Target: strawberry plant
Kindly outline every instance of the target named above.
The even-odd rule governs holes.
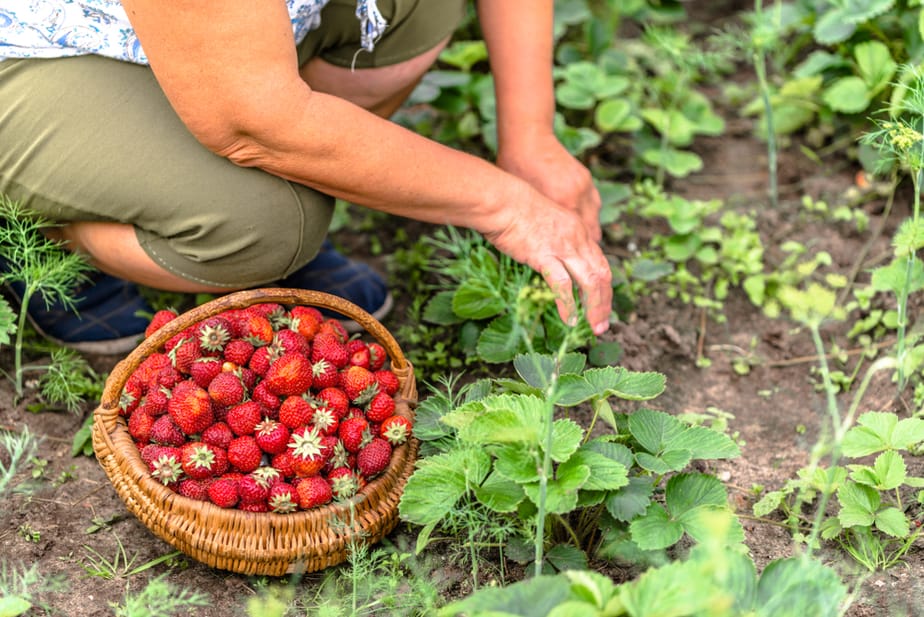
[[[560,617],[567,615],[591,615],[605,617],[657,617],[667,615],[682,617],[712,614],[730,617],[800,617],[804,615],[831,617],[842,614],[848,602],[846,589],[834,570],[811,558],[795,557],[774,560],[758,575],[754,562],[738,548],[714,542],[707,542],[693,548],[685,559],[650,569],[633,581],[617,583],[600,573],[584,569],[573,569],[558,574],[537,576],[502,588],[486,588],[441,609],[437,614],[443,617],[457,616],[486,617],[499,614],[525,617],[538,614]],[[711,520],[714,537],[722,537],[721,527],[734,517],[729,514],[714,514]]]
[[[627,544],[651,553],[670,547],[685,534],[702,540],[702,520],[712,512],[727,510],[724,486],[711,475],[682,472],[691,461],[738,456],[738,448],[727,436],[703,427],[687,425],[664,412],[643,408],[631,413],[616,413],[609,399],[640,401],[657,397],[664,389],[664,377],[656,373],[637,373],[616,367],[585,368],[585,355],[571,352],[558,356],[534,353],[518,355],[513,362],[520,379],[493,379],[477,382],[458,395],[431,396],[420,406],[416,435],[436,453],[421,459],[402,496],[399,511],[404,519],[423,526],[417,543],[421,549],[446,516],[461,503],[478,503],[502,517],[513,517],[519,528],[533,533],[533,562],[537,573],[544,570],[544,553],[549,547],[548,562],[584,563],[580,553],[611,555]],[[568,416],[581,404],[590,408],[593,416],[586,430]],[[727,538],[740,538],[741,528],[735,523]],[[664,490],[663,505],[654,495]]]

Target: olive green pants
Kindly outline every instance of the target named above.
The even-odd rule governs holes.
[[[156,263],[180,277],[207,285],[234,288],[255,286],[283,278],[311,260],[325,237],[332,213],[333,198],[253,168],[241,168],[207,150],[187,130],[172,109],[148,67],[96,56],[0,61],[0,192],[53,221],[115,221],[133,225],[141,246]],[[310,32],[298,50],[301,63],[318,56],[338,66],[373,67],[399,63],[432,48],[454,31],[465,12],[465,0],[379,0],[378,5],[389,25],[373,52],[360,52],[355,0],[332,0],[322,12],[320,29]]]

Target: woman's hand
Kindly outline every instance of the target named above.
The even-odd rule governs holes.
[[[583,222],[591,238],[598,242],[602,237],[599,219],[601,200],[589,170],[568,152],[550,131],[539,137],[519,137],[516,144],[508,144],[499,151],[497,162],[499,167],[523,179],[552,201],[567,209],[575,211]]]
[[[574,210],[560,206],[524,184],[526,194],[503,213],[503,220],[496,230],[484,232],[485,237],[501,251],[539,272],[555,294],[559,314],[566,324],[573,325],[577,323],[578,311],[573,292],[575,284],[580,292],[587,320],[594,332],[599,335],[608,330],[612,303],[612,275],[608,261],[585,223]]]

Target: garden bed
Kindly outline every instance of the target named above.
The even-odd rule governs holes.
[[[600,339],[619,343],[623,351],[619,365],[634,371],[659,371],[666,376],[666,391],[647,405],[672,414],[704,414],[727,419],[727,430],[741,446],[740,458],[703,463],[698,470],[713,473],[726,485],[734,509],[742,518],[747,546],[758,569],[797,550],[792,534],[777,511],[761,520],[751,516],[754,503],[767,491],[777,489],[804,467],[827,419],[825,395],[820,391],[815,350],[808,330],[785,318],[768,319],[739,289],[732,289],[717,320],[707,311],[657,293],[638,297],[632,310]],[[35,564],[44,577],[62,577],[69,592],[47,591],[38,595],[57,614],[79,617],[109,616],[129,591],[139,592],[150,578],[163,573],[177,586],[203,593],[210,602],[195,615],[247,615],[247,599],[258,598],[268,581],[212,569],[179,555],[135,574],[131,571],[173,551],[127,511],[93,457],[71,455],[73,438],[95,405],[89,401],[80,415],[46,411],[35,413],[26,410],[33,398],[17,401],[9,382],[0,380],[0,429],[19,430],[25,426],[42,439],[33,461],[16,479],[30,488],[0,502],[0,554],[11,563]],[[871,197],[860,206],[870,217],[869,231],[859,233],[850,225],[805,213],[803,196],[836,205],[855,189],[858,167],[839,151],[815,161],[803,153],[797,139],[785,143],[780,153],[780,203],[776,209],[768,206],[767,146],[753,136],[753,122],[741,118],[735,108],[721,106],[718,93],[711,93],[727,127],[721,136],[698,138],[693,148],[704,160],[703,171],[668,183],[671,191],[688,199],[720,199],[741,212],[753,212],[764,246],[776,247],[785,239],[802,243],[813,252],[826,251],[833,257],[829,270],[847,275],[858,268],[859,278],[889,255],[889,242],[897,226],[910,212],[910,194],[900,192],[887,220],[882,220],[886,197]],[[897,567],[871,574],[863,572],[835,545],[825,545],[818,555],[851,582],[858,572],[866,577],[848,616],[924,615],[924,553],[915,544]],[[420,556],[412,557],[418,527],[401,523],[386,540],[435,584],[444,600],[465,597],[472,591],[471,571],[449,539],[434,541]],[[341,230],[335,242],[385,271],[397,236],[415,238],[434,230],[430,227],[390,217],[374,231]],[[619,220],[605,237],[605,252],[618,258],[631,258],[633,250],[664,229],[646,220]],[[911,401],[896,399],[896,387],[885,370],[874,377],[858,410],[892,411],[907,418]],[[862,356],[845,336],[849,323],[824,328],[825,343],[846,352],[844,370],[849,373]],[[407,324],[410,299],[397,286],[398,305],[384,323],[394,333]],[[593,560],[590,566],[620,582],[639,575],[639,568]],[[101,556],[112,562],[122,548],[132,564],[116,564],[114,578],[89,574]],[[297,583],[295,596],[311,598],[325,574],[308,574]],[[501,578],[501,563],[481,567],[480,585],[496,584]],[[507,583],[526,576],[525,569],[509,562],[502,572]],[[91,357],[95,370],[107,373],[119,358]],[[502,366],[474,365],[467,370],[476,375],[503,372]],[[924,464],[910,456],[908,475],[924,475]],[[0,366],[12,366],[9,350],[0,355]],[[418,382],[431,382],[437,375],[417,373]],[[373,255],[368,248],[379,243],[383,250]],[[911,314],[915,315],[921,303],[912,301]]]

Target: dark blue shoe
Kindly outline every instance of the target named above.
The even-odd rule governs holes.
[[[40,293],[31,296],[27,311],[27,316],[31,324],[41,335],[57,344],[86,353],[113,355],[126,353],[134,348],[143,337],[150,318],[136,316],[139,311],[152,315],[154,311],[141,295],[136,284],[96,271],[87,273],[90,280],[77,288],[71,295],[75,300],[74,304],[76,312],[57,302],[47,306]],[[13,282],[6,287],[20,304],[25,285],[19,282]]]
[[[291,275],[279,281],[278,286],[312,290],[324,292],[341,297],[355,304],[379,320],[385,317],[393,306],[393,300],[382,277],[367,265],[350,259],[336,251],[329,240],[325,240],[315,258],[309,263]],[[363,329],[355,321],[340,319],[349,332],[355,332]],[[322,311],[325,315],[341,318],[340,314],[328,311]]]

